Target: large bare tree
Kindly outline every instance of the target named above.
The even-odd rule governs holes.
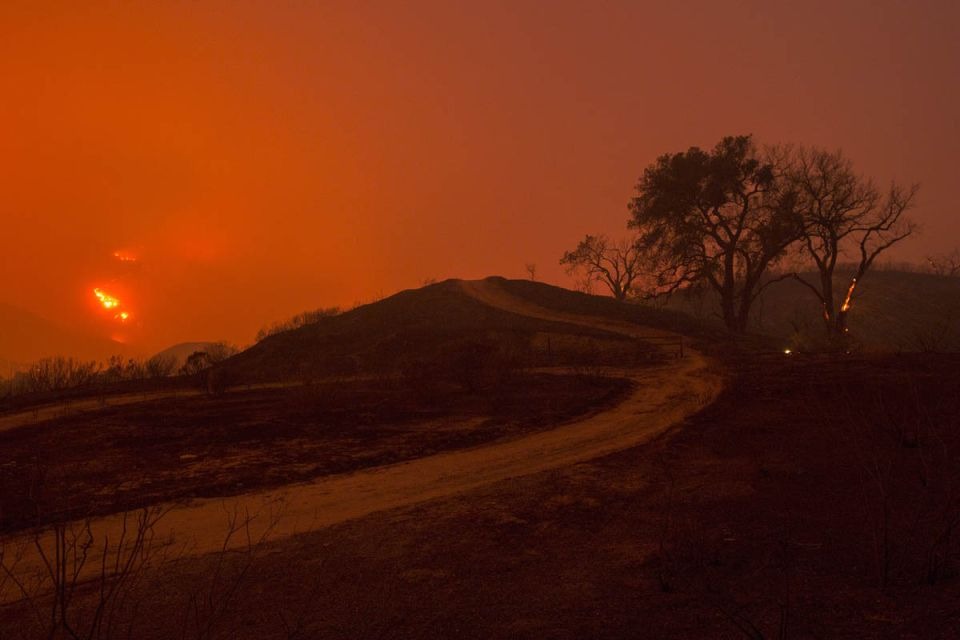
[[[774,150],[761,155],[750,136],[725,137],[710,152],[693,147],[684,152],[663,155],[645,170],[636,187],[637,194],[628,205],[631,215],[629,226],[639,230],[639,247],[655,268],[658,291],[670,292],[689,283],[706,282],[719,296],[723,321],[732,333],[746,332],[751,307],[763,288],[771,283],[766,273],[784,254],[787,247],[799,240],[802,227],[794,209],[794,197],[778,172],[779,161]]]
[[[858,287],[878,256],[913,233],[917,226],[905,215],[914,203],[919,186],[904,187],[893,183],[884,194],[872,181],[857,174],[851,162],[841,152],[802,147],[791,150],[789,161],[788,180],[797,194],[797,208],[803,216],[804,230],[801,250],[811,258],[817,269],[816,282],[798,274],[794,276],[820,301],[824,324],[829,334],[842,335],[848,331],[847,318],[853,306]],[[852,261],[850,277],[837,288],[837,266]]]
[[[599,282],[605,285],[617,300],[625,300],[632,292],[637,279],[640,274],[639,252],[635,241],[628,239],[612,241],[603,235],[587,235],[574,250],[565,252],[559,263],[567,267],[568,274],[581,273],[587,280]]]

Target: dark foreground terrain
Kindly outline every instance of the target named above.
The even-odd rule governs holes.
[[[720,399],[688,423],[652,443],[589,463],[493,485],[461,496],[376,515],[276,543],[251,543],[247,550],[170,563],[143,578],[132,591],[117,628],[132,622],[131,637],[316,638],[585,638],[956,638],[960,627],[960,425],[960,358],[799,359],[780,357],[728,363],[736,375]],[[1,637],[31,637],[29,612],[20,604],[0,616]],[[92,586],[75,597],[95,600]]]
[[[232,495],[397,462],[528,433],[610,406],[630,390],[629,381],[611,377],[514,373],[502,383],[470,391],[452,383],[433,385],[428,397],[402,379],[339,380],[287,387],[246,390],[240,388],[219,396],[168,397],[47,420],[0,432],[3,465],[0,469],[0,524],[9,531],[65,517],[72,519],[132,509],[164,501]]]

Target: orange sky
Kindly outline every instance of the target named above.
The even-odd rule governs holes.
[[[586,232],[625,233],[626,203],[640,171],[662,152],[713,144],[721,135],[753,132],[760,141],[792,141],[843,148],[866,174],[923,183],[917,216],[926,230],[898,256],[910,260],[958,246],[956,171],[960,78],[959,10],[955,2],[690,2],[500,2],[463,3],[442,1],[359,3],[101,3],[101,8],[77,8],[78,3],[4,2],[0,11],[0,300],[72,325],[111,335],[119,323],[96,309],[92,290],[96,285],[123,299],[133,315],[122,333],[145,351],[180,340],[225,339],[246,344],[261,325],[308,308],[351,304],[437,277],[523,276],[525,262],[536,262],[543,280],[567,282],[556,260]],[[139,262],[123,264],[111,257],[117,249],[134,253]]]

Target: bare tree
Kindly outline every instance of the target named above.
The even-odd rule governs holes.
[[[631,215],[628,225],[639,230],[639,246],[654,270],[656,293],[668,293],[692,283],[706,283],[719,294],[723,322],[732,333],[746,332],[751,307],[763,289],[775,280],[766,277],[768,270],[783,257],[788,247],[800,239],[801,223],[793,208],[794,198],[780,171],[781,159],[776,148],[760,154],[750,136],[725,137],[709,152],[693,147],[685,152],[663,155],[645,170],[636,187],[637,195],[629,204]]]
[[[33,364],[25,371],[15,375],[18,386],[26,392],[58,391],[88,384],[94,381],[100,370],[100,365],[92,361],[86,362],[60,356],[40,360]]]
[[[802,251],[812,259],[818,271],[818,282],[813,282],[796,273],[794,277],[816,296],[821,305],[823,320],[828,332],[835,336],[848,332],[847,317],[853,306],[857,288],[879,255],[914,232],[917,226],[904,214],[912,207],[918,188],[917,184],[907,188],[893,183],[884,196],[870,180],[856,174],[851,161],[838,152],[799,148],[792,151],[788,172],[790,184],[797,194],[797,209],[803,217]],[[852,252],[854,261],[849,281],[839,291],[835,291],[835,277],[840,258]]]
[[[145,607],[183,596],[179,620],[168,620],[168,624],[180,627],[180,637],[203,639],[223,636],[221,627],[229,621],[237,597],[251,575],[253,567],[283,515],[272,503],[257,512],[224,505],[227,529],[221,546],[212,556],[212,570],[191,580],[182,591],[168,584],[169,574],[176,575],[184,565],[193,562],[169,538],[157,536],[156,525],[168,512],[158,505],[123,514],[119,529],[110,534],[107,529],[98,530],[93,520],[54,523],[50,528],[0,540],[0,603],[19,609],[22,637],[69,638],[73,640],[103,640],[138,637],[137,627],[154,621],[143,615]],[[292,621],[289,635],[304,623],[305,611]],[[169,627],[163,637],[176,637]],[[0,636],[7,627],[0,624]]]
[[[176,367],[176,358],[171,355],[157,355],[146,361],[145,366],[147,377],[156,379],[166,377],[172,374]]]
[[[238,348],[225,342],[211,343],[203,350],[199,350],[190,354],[181,368],[179,372],[183,375],[195,375],[214,366],[239,352]]]
[[[180,370],[180,374],[189,376],[198,374],[207,369],[212,365],[207,351],[195,351],[189,355]]]
[[[238,353],[239,349],[234,345],[224,342],[218,342],[209,345],[205,350],[210,364],[212,365],[223,361]]]
[[[220,625],[228,618],[238,593],[249,577],[255,561],[266,544],[280,520],[282,514],[267,504],[267,511],[250,513],[249,509],[237,507],[228,508],[225,504],[227,528],[221,547],[216,554],[216,562],[211,571],[192,584],[188,592],[185,604],[182,608],[181,637],[191,637],[201,640],[217,637]],[[260,533],[255,532],[252,526],[259,519]]]
[[[536,277],[537,265],[534,263],[526,263],[525,268],[528,274],[531,281],[535,281]]]
[[[131,380],[144,380],[147,376],[146,362],[140,359],[129,358],[124,366],[123,373],[124,379]]]
[[[155,565],[160,547],[156,545],[154,527],[165,512],[158,507],[142,508],[135,516],[124,512],[120,531],[112,540],[108,535],[95,536],[89,520],[76,523],[55,523],[47,532],[35,532],[32,537],[22,539],[19,544],[0,543],[0,588],[7,582],[13,586],[11,596],[19,599],[32,614],[37,637],[66,637],[75,640],[90,640],[118,637],[121,613],[131,605],[129,599],[141,583],[148,568]],[[38,572],[19,567],[30,548],[41,564]],[[80,585],[90,585],[93,597],[82,603],[79,591]]]
[[[624,300],[633,292],[635,283],[640,275],[640,253],[635,241],[624,239],[614,242],[603,235],[595,236],[587,235],[574,250],[565,252],[559,263],[567,267],[568,275],[581,274],[584,282],[599,282],[605,285],[617,300]]]
[[[955,249],[950,253],[946,254],[932,255],[926,258],[930,271],[937,275],[952,277],[960,276],[960,249]]]

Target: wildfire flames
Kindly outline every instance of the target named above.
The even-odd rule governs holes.
[[[105,292],[99,288],[94,288],[93,292],[100,304],[104,309],[116,311],[114,319],[124,322],[130,318],[130,313],[120,309],[121,303],[119,299]]]
[[[116,298],[104,292],[100,288],[95,288],[93,292],[95,296],[99,299],[102,306],[106,309],[112,309],[119,306],[119,300]]]
[[[852,297],[855,289],[857,285],[857,281],[855,277],[851,283],[849,287],[844,301],[841,307],[841,312],[847,312],[852,306]]]
[[[94,287],[92,292],[96,299],[98,306],[107,311],[115,322],[123,324],[134,318],[134,314],[126,303],[116,296],[116,290],[112,293],[99,287]],[[115,261],[123,264],[114,266],[110,271],[111,283],[117,282],[119,278],[127,278],[131,277],[139,260],[137,255],[132,251],[124,249],[117,249],[109,255]],[[114,284],[108,286],[112,288]]]

